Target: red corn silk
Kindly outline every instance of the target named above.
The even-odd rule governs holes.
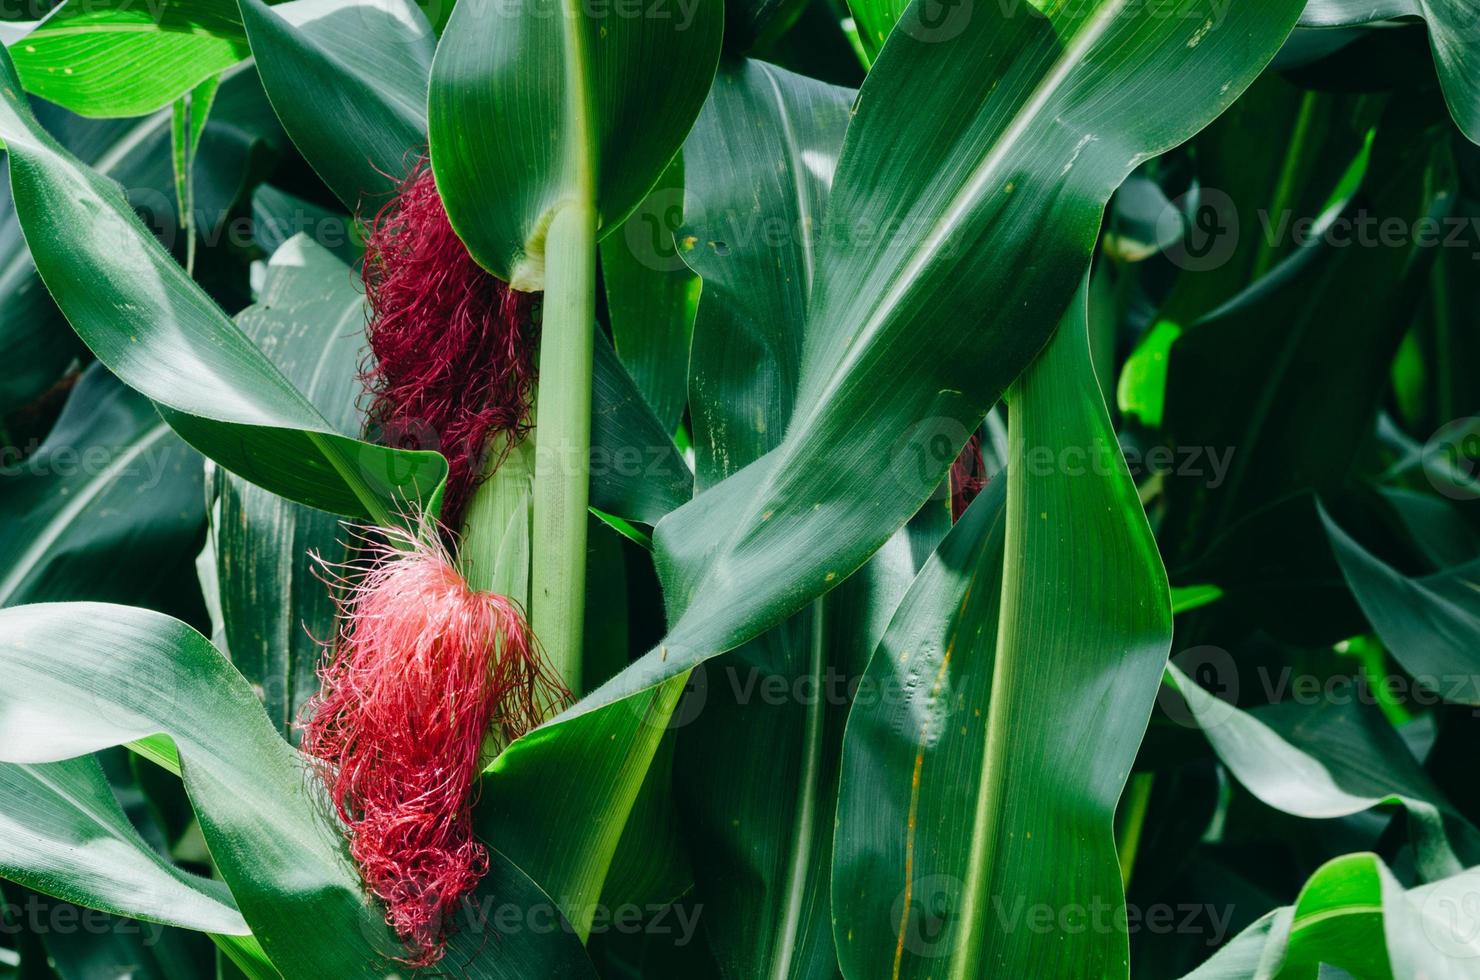
[[[984,459],[979,435],[972,434],[949,470],[949,485],[953,523],[958,521],[972,501],[981,493],[987,482]]]
[[[370,353],[361,375],[372,398],[367,417],[383,442],[407,448],[439,449],[451,464],[441,517],[446,528],[457,529],[469,498],[487,469],[490,444],[508,445],[491,437],[502,432],[519,439],[527,432],[538,335],[532,316],[537,294],[515,292],[476,263],[450,225],[426,158],[417,161],[395,195],[368,224],[362,275],[369,307],[367,331]]]
[[[386,905],[388,922],[407,946],[406,964],[425,967],[441,960],[457,906],[489,868],[488,850],[474,838],[471,811],[485,736],[491,729],[509,741],[526,731],[568,695],[546,666],[520,608],[509,598],[470,589],[436,536],[377,528],[366,533],[357,559],[348,566],[323,567],[339,604],[339,631],[319,671],[321,691],[310,705],[301,748],[314,762],[349,836],[350,852],[369,890]]]

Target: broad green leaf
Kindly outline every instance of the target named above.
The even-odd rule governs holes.
[[[1456,124],[1471,141],[1480,143],[1480,100],[1476,94],[1480,71],[1480,12],[1466,0],[1310,0],[1300,20],[1301,27],[1338,28],[1372,24],[1386,26],[1382,22],[1413,19],[1422,20],[1427,26],[1431,48],[1448,108]]]
[[[316,668],[322,652],[321,643],[333,635],[334,602],[330,590],[315,573],[313,554],[332,561],[343,551],[344,532],[333,515],[290,501],[220,469],[214,469],[211,490],[215,505],[212,537],[226,647],[234,664],[258,691],[270,719],[283,735],[296,743],[294,725],[304,704],[317,690]],[[258,303],[238,315],[237,324],[338,431],[353,431],[361,424],[356,402],[361,390],[357,370],[363,341],[364,297],[350,269],[331,253],[301,234],[279,247],[268,264]]]
[[[54,763],[123,742],[182,775],[211,853],[248,925],[277,969],[287,978],[404,976],[406,971],[388,959],[401,951],[350,862],[335,818],[305,762],[274,730],[246,680],[199,633],[167,616],[127,606],[59,602],[0,611],[0,667],[13,682],[0,692],[0,761],[30,765]],[[495,850],[491,870],[459,922],[448,957],[470,978],[595,977],[582,949],[539,888]]]
[[[1389,652],[1425,689],[1450,702],[1480,706],[1480,557],[1422,576],[1407,576],[1374,555],[1342,529],[1322,507],[1319,511],[1338,563],[1354,596]]]
[[[1309,243],[1235,298],[1202,318],[1171,342],[1166,394],[1166,427],[1178,444],[1235,450],[1223,482],[1202,471],[1170,482],[1169,532],[1181,553],[1206,544],[1239,517],[1301,489],[1337,487],[1371,429],[1383,380],[1433,253],[1411,237],[1388,248],[1347,241],[1341,231]],[[1394,119],[1379,135],[1363,189],[1347,207],[1333,215],[1352,236],[1358,234],[1356,222],[1402,221],[1411,228],[1425,218],[1436,223],[1453,204],[1453,180],[1443,134],[1402,125]],[[1201,515],[1202,526],[1184,524],[1193,510]],[[1297,426],[1282,424],[1291,417],[1304,420]]]
[[[497,764],[512,776],[510,800],[543,773],[575,771],[582,791],[559,795],[563,813],[585,813],[599,827],[625,819],[632,802],[630,767],[645,763],[636,751],[605,760],[582,751],[627,718],[663,710],[660,685],[681,683],[695,663],[737,646],[794,613],[856,569],[932,495],[966,435],[1051,333],[1086,268],[1105,200],[1138,161],[1190,135],[1237,95],[1275,50],[1299,12],[1292,3],[1233,8],[1219,30],[1119,3],[1106,3],[1049,19],[1003,18],[985,9],[956,40],[927,45],[903,35],[884,52],[864,88],[849,130],[829,206],[837,234],[825,233],[792,422],[779,448],[670,515],[658,528],[659,563],[671,627],[664,643],[553,722],[509,747]],[[545,864],[510,851],[521,865],[561,896]],[[1134,65],[1096,57],[1134,43],[1143,54]],[[851,240],[854,232],[882,224],[903,231]],[[1102,84],[1116,94],[1111,104],[1094,95]],[[1032,249],[1032,265],[1007,261]],[[1214,79],[1200,69],[1215,64],[1226,69]]]
[[[59,599],[84,599],[177,604],[181,569],[187,569],[205,516],[201,506],[201,460],[160,418],[149,401],[123,385],[96,364],[83,374],[47,439],[28,458],[4,470],[0,486],[0,606]]]
[[[994,7],[977,11],[960,37],[930,45],[896,32],[862,89],[833,185],[802,358],[795,414],[779,447],[663,520],[655,536],[671,626],[662,645],[574,709],[586,712],[676,674],[755,635],[800,608],[854,571],[932,495],[967,434],[1053,331],[1088,263],[1104,202],[1138,161],[1189,136],[1240,92],[1281,41],[1298,13],[1292,3],[1235,7],[1217,28],[1128,3],[1068,7],[1054,18],[1002,18]],[[1142,52],[1133,69],[1113,56],[1129,45]]]
[[[44,287],[31,260],[6,187],[0,188],[4,217],[0,221],[0,359],[11,366],[0,394],[0,413],[6,413],[35,399],[53,385],[83,349]],[[130,203],[145,213],[148,224],[169,241],[179,225],[168,163],[169,113],[162,112],[143,118],[120,120],[87,120],[57,107],[40,104],[37,108],[41,122],[73,155],[129,188]],[[253,157],[276,141],[275,121],[257,111],[264,98],[252,72],[243,70],[224,81],[217,111],[202,133],[194,174],[196,227],[207,233],[217,230],[239,192]]]
[[[1361,852],[1336,858],[1315,871],[1292,906],[1277,909],[1259,920],[1183,980],[1311,980],[1332,975],[1320,966],[1327,963],[1363,980],[1463,980],[1474,976],[1480,949],[1480,869],[1472,869],[1449,878],[1405,891],[1378,856]]]
[[[602,275],[614,345],[624,365],[667,432],[676,431],[686,403],[690,346],[699,295],[699,281],[679,256],[673,235],[681,221],[684,190],[682,159],[677,158],[638,208],[628,217],[619,231],[607,237],[600,247]]]
[[[558,728],[539,728],[516,743],[525,750],[503,752],[483,775],[482,796],[476,815],[479,837],[493,843],[546,890],[583,939],[588,936],[612,860],[676,704],[685,689],[682,676],[631,699],[612,711],[589,714]],[[576,816],[598,814],[598,818]]]
[[[181,871],[148,845],[127,819],[95,758],[85,756],[63,761],[26,765],[0,764],[0,783],[6,803],[0,817],[0,874],[42,892],[88,907],[147,921],[197,930],[243,936],[250,934],[225,884]]]
[[[598,334],[593,346],[590,505],[606,514],[652,525],[692,497],[693,476],[671,437],[604,336]]]
[[[869,567],[839,592],[701,669],[679,714],[677,778],[697,881],[696,900],[712,912],[708,934],[721,970],[729,977],[834,977],[837,971],[827,901],[831,830],[847,678],[857,674],[872,645],[866,631],[879,616],[869,602],[896,600],[908,578],[914,571],[905,553],[904,560]],[[703,279],[689,382],[699,486],[712,486],[778,445],[791,417],[821,215],[854,94],[753,60],[723,66],[683,151],[689,169],[679,253]]]
[[[816,82],[758,61],[748,60],[724,68],[717,76],[709,100],[686,144],[685,158],[690,171],[685,192],[684,223],[676,233],[682,258],[703,282],[689,374],[694,443],[700,488],[708,489],[778,446],[793,415],[806,321],[817,267],[822,216],[855,92]]]
[[[235,0],[162,0],[141,4],[124,0],[92,0],[65,4],[11,48],[16,71],[25,90],[87,117],[139,116],[166,107],[182,95],[249,56]]]
[[[39,937],[57,977],[68,980],[96,977],[126,977],[130,980],[194,980],[215,969],[216,951],[201,936],[182,930],[86,910],[33,892],[26,895],[27,915],[49,922],[65,922],[74,911],[80,928],[73,930],[54,929],[43,932]],[[227,976],[276,980],[277,974],[258,952],[258,957],[237,973],[232,962],[226,960]],[[232,944],[252,943],[247,937],[229,937]]]
[[[1114,435],[1089,357],[1086,293],[1081,291],[1062,326],[1010,395],[1008,468],[971,507],[921,571],[869,665],[864,684],[875,696],[857,699],[849,715],[834,853],[835,940],[848,978],[1039,976],[1100,978],[1128,974],[1127,935],[1115,929],[1063,929],[1051,944],[1020,924],[1039,907],[1078,911],[1082,922],[1096,903],[1123,904],[1113,826],[1114,810],[1146,727],[1171,639],[1171,600],[1156,546]],[[1078,447],[1099,465],[1077,467],[1051,461],[1065,447]]]
[[[427,78],[437,40],[424,14],[413,0],[307,0],[271,7],[262,0],[240,0],[240,13],[263,84],[288,133],[313,168],[350,211],[375,210],[373,199],[395,188],[425,145]]]
[[[386,521],[409,506],[436,507],[447,464],[435,453],[402,451],[369,445],[338,433],[182,270],[137,219],[116,184],[76,161],[39,127],[21,95],[7,56],[0,82],[0,136],[9,151],[11,184],[19,218],[41,277],[78,334],[119,378],[152,399],[184,439],[230,470],[276,493],[332,512]]]
[[[455,8],[436,52],[428,103],[433,165],[450,220],[475,258],[493,273],[525,291],[544,288],[544,238],[556,210],[576,200],[596,210],[598,235],[615,230],[648,193],[677,152],[703,102],[718,59],[724,10],[718,0],[659,6],[635,18],[622,8],[578,4],[570,0],[537,0],[513,6],[493,0],[463,0]]]
[[[1185,699],[1189,720],[1200,727],[1220,759],[1240,783],[1267,805],[1304,818],[1329,819],[1351,815],[1384,804],[1400,804],[1407,810],[1418,866],[1429,881],[1455,874],[1463,867],[1455,852],[1480,857],[1480,836],[1424,772],[1398,734],[1376,709],[1326,700],[1313,705],[1285,702],[1247,712],[1215,697],[1171,664],[1167,669],[1167,684]],[[1458,848],[1451,846],[1445,822],[1452,826]]]
[[[363,975],[364,965],[395,946],[376,909],[369,904],[323,801],[296,752],[273,730],[249,685],[205,639],[185,625],[160,614],[121,606],[58,602],[0,611],[0,664],[11,681],[0,695],[0,759],[27,764],[55,762],[162,733],[174,751],[214,860],[252,931],[284,976]],[[304,914],[311,908],[316,929],[304,929]]]
[[[1199,454],[1194,465],[1181,465],[1164,479],[1165,514],[1159,529],[1174,580],[1214,583],[1227,593],[1210,619],[1256,625],[1303,642],[1333,643],[1360,628],[1328,551],[1318,543],[1325,537],[1310,501],[1312,493],[1336,493],[1357,467],[1362,448],[1368,445],[1393,357],[1436,252],[1418,230],[1439,228],[1454,200],[1449,135],[1406,107],[1394,107],[1380,125],[1361,189],[1344,206],[1325,215],[1324,232],[1225,304],[1203,316],[1171,342],[1163,430],[1171,444]],[[1400,225],[1414,233],[1373,246],[1370,229]]]

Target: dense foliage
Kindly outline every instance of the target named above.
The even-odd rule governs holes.
[[[1480,8],[1465,0],[76,0],[0,9],[0,131],[9,173],[0,232],[0,979],[405,977],[811,980],[1480,978],[1480,147]]]

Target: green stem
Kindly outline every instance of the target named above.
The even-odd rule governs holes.
[[[545,263],[546,274],[538,389],[530,611],[532,629],[567,687],[574,693],[580,692],[585,582],[595,281],[595,208],[587,201],[569,201],[554,213],[546,240]]]

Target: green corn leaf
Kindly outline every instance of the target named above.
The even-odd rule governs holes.
[[[332,562],[342,553],[346,534],[335,516],[283,498],[219,468],[212,471],[209,491],[214,503],[212,537],[225,644],[235,665],[259,692],[269,717],[283,735],[296,743],[294,725],[304,704],[317,690],[316,667],[321,655],[321,642],[333,635],[334,602],[330,590],[315,573],[314,553]],[[281,245],[268,264],[258,303],[237,316],[239,327],[339,431],[353,431],[360,423],[357,401],[362,389],[356,376],[363,339],[364,297],[350,269],[329,251],[301,234]]]
[[[19,607],[0,612],[0,666],[13,683],[0,692],[0,761],[27,765],[52,764],[124,742],[182,776],[211,853],[242,915],[275,967],[287,978],[405,976],[405,970],[388,959],[402,951],[349,861],[341,832],[305,761],[275,731],[248,683],[205,638],[183,623],[143,609],[88,603],[57,603]],[[493,851],[491,869],[459,922],[449,955],[471,978],[594,977],[588,959],[548,898],[517,868]],[[66,887],[76,893],[87,881],[88,865],[68,867]],[[109,881],[106,891],[124,895],[126,882]],[[25,840],[8,836],[11,848]]]
[[[822,239],[821,223],[854,92],[806,79],[759,61],[744,61],[720,71],[705,109],[685,147],[692,173],[686,191],[684,222],[676,233],[681,259],[700,276],[703,284],[689,371],[694,444],[700,489],[705,491],[778,446],[793,415],[806,323]]]
[[[7,55],[0,78],[0,134],[9,152],[11,187],[22,228],[43,281],[78,334],[119,378],[154,401],[173,428],[195,447],[230,470],[280,495],[332,512],[386,521],[415,506],[436,508],[447,465],[438,454],[375,447],[340,434],[192,281],[135,217],[117,185],[77,161],[40,128],[24,100]]]
[[[305,158],[351,212],[376,210],[375,198],[393,189],[425,147],[427,79],[437,41],[425,16],[413,0],[304,0],[272,7],[261,0],[240,0],[240,14],[264,85],[281,120]]]
[[[1019,918],[1044,907],[1092,916],[1097,903],[1113,909],[1123,902],[1113,827],[1114,810],[1147,723],[1171,639],[1170,596],[1159,556],[1109,422],[1090,361],[1083,291],[1058,332],[1010,397],[1008,469],[969,510],[920,573],[869,665],[864,684],[874,696],[859,699],[849,715],[834,853],[835,938],[846,977],[862,978],[1020,976],[1097,977],[1128,976],[1128,938],[1112,928],[1066,929],[1048,944]],[[1043,460],[1070,445],[1103,464],[1077,468]]]
[[[1480,12],[1464,0],[1310,0],[1300,19],[1301,27],[1324,28],[1342,28],[1398,20],[1418,19],[1427,25],[1431,48],[1447,104],[1455,123],[1471,141],[1480,143],[1480,103],[1476,83],[1480,76],[1480,50],[1476,43],[1480,36]]]
[[[0,697],[0,759],[27,764],[55,762],[161,733],[178,754],[180,769],[214,859],[246,921],[275,965],[287,976],[357,975],[377,956],[396,947],[377,911],[366,899],[339,836],[297,753],[274,731],[249,685],[209,643],[187,626],[156,613],[119,606],[62,603],[17,607],[0,613],[5,635],[0,660],[13,682]],[[318,930],[305,930],[303,913],[311,907]]]
[[[25,90],[87,117],[140,116],[170,105],[177,98],[249,56],[235,0],[160,0],[145,4],[121,0],[98,0],[80,4],[64,4],[11,49],[16,71]]]
[[[1395,803],[1407,808],[1418,867],[1429,881],[1456,874],[1463,866],[1455,851],[1473,860],[1480,857],[1480,835],[1419,766],[1398,735],[1375,708],[1324,701],[1310,706],[1287,702],[1246,712],[1211,695],[1172,663],[1167,668],[1167,685],[1185,698],[1186,714],[1175,708],[1177,719],[1200,727],[1222,762],[1249,791],[1269,806],[1304,818],[1329,819],[1361,812],[1379,805]],[[1447,824],[1454,829],[1455,845],[1451,845]]]
[[[1274,910],[1243,932],[1185,980],[1311,980],[1330,975],[1321,965],[1327,963],[1363,980],[1463,980],[1474,976],[1480,950],[1480,869],[1473,869],[1449,878],[1405,891],[1381,859],[1370,852],[1341,856],[1320,867],[1304,885],[1294,905]]]
[[[0,781],[7,807],[0,817],[0,875],[47,894],[90,907],[148,921],[190,929],[241,936],[250,934],[225,884],[184,872],[164,859],[141,838],[120,807],[96,759],[86,756],[63,761],[26,765],[0,764]]]
[[[170,574],[186,566],[202,525],[200,457],[166,426],[147,400],[124,386],[96,364],[82,376],[50,435],[28,458],[5,471],[0,484],[0,606],[58,599],[78,599],[179,604],[181,582]]]
[[[37,276],[6,186],[0,189],[4,215],[0,220],[0,358],[10,366],[5,387],[0,392],[0,413],[7,413],[34,400],[60,379],[68,364],[84,350]],[[167,111],[140,118],[113,120],[87,120],[55,106],[37,105],[40,121],[72,154],[129,189],[131,203],[148,213],[155,232],[171,236],[178,224],[168,162],[171,115]],[[219,91],[221,101],[202,132],[195,175],[196,227],[216,231],[239,192],[254,155],[266,154],[277,141],[276,122],[260,111],[265,100],[251,72],[236,72],[224,81]]]
[[[1282,40],[1297,15],[1293,5],[1232,8],[1218,29],[1184,18],[1152,16],[1139,6],[1105,2],[1051,18],[998,19],[994,9],[980,10],[959,38],[930,44],[896,33],[861,92],[834,183],[801,365],[795,415],[779,447],[663,520],[655,538],[671,623],[663,644],[576,707],[585,712],[655,684],[743,641],[800,608],[854,571],[929,498],[970,430],[1053,331],[1087,263],[1105,200],[1138,160],[1191,134],[1242,89]],[[1107,54],[1133,44],[1142,52],[1134,71]],[[1089,97],[1102,84],[1117,93],[1111,103]],[[938,84],[958,63],[960,86]],[[1030,65],[1032,72],[1000,75],[1010,64]],[[978,85],[980,100],[965,97],[960,85]],[[1149,100],[1162,108],[1153,115],[1137,108]]]
[[[618,232],[608,236],[600,245],[602,275],[614,345],[622,361],[667,432],[676,430],[686,404],[690,345],[699,296],[699,280],[679,256],[673,235],[681,219],[684,192],[682,159],[678,157]]]
[[[1335,522],[1322,506],[1319,514],[1349,588],[1385,646],[1422,687],[1446,701],[1480,706],[1480,560],[1473,559],[1424,576],[1407,576],[1365,549]]]
[[[491,0],[466,0],[455,7],[434,60],[428,107],[433,165],[451,223],[480,264],[521,290],[544,288],[544,242],[553,214],[562,205],[577,200],[596,209],[598,235],[615,230],[651,189],[677,152],[702,104],[719,56],[723,14],[718,0],[660,3],[636,17],[615,7],[596,7],[558,0],[511,6]]]
[[[695,897],[711,915],[707,934],[725,977],[834,977],[837,971],[826,898],[837,768],[846,703],[839,690],[872,648],[866,633],[883,617],[873,607],[897,599],[913,570],[906,550],[867,567],[840,592],[696,671],[677,718],[677,783],[697,881]],[[791,418],[822,213],[854,94],[751,59],[723,66],[684,150],[689,171],[678,253],[703,280],[688,381],[697,475],[701,489],[712,486],[778,445]]]

